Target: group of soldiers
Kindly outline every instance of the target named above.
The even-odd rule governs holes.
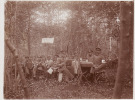
[[[78,62],[78,56],[76,55],[69,57],[68,58],[62,50],[58,55],[52,56],[48,56],[47,58],[43,57],[30,57],[26,56],[25,58],[25,62],[23,68],[24,74],[27,79],[31,78],[35,79],[35,80],[39,78],[39,74],[41,74],[46,77],[46,79],[52,78],[50,77],[53,76],[56,78],[58,78],[58,81],[61,82],[63,80],[62,77],[64,76],[64,79],[66,82],[72,81],[77,78],[81,71],[81,65],[84,65],[81,62],[84,62],[80,57]],[[94,53],[91,49],[89,52],[88,52],[86,61],[85,61],[86,66],[88,63],[89,68],[90,68],[89,73],[90,73],[92,77],[94,77],[94,73],[98,71],[99,71],[105,67],[105,62],[103,62],[103,57],[101,55],[101,50],[100,48],[96,48]],[[90,62],[92,63],[89,64],[89,62]],[[64,75],[63,76],[59,76],[62,75]],[[62,78],[60,79],[59,79],[60,77]]]
[[[25,58],[25,62],[23,68],[23,72],[24,70],[25,77],[29,79],[30,78],[38,79],[39,78],[39,74],[41,74],[47,78],[47,79],[51,77],[52,76],[57,77],[59,76],[59,72],[60,73],[64,74],[67,81],[71,80],[75,77],[73,76],[76,76],[77,72],[75,74],[74,71],[74,66],[72,66],[75,61],[76,60],[71,58],[74,58],[72,57],[66,57],[63,51],[62,50],[59,54],[59,55],[52,56],[48,56],[47,58],[41,56],[39,57],[32,57],[34,58],[26,56]],[[71,60],[68,59],[73,59]],[[77,64],[76,66],[78,66]],[[69,67],[70,65],[70,69]]]

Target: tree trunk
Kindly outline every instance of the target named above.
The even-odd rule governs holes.
[[[30,42],[30,20],[31,22],[30,16],[30,12],[29,8],[26,9],[28,9],[28,17],[29,15],[28,24],[28,34],[27,32],[28,36],[28,54],[30,57],[31,53]],[[28,7],[29,7],[29,1],[28,3]]]
[[[134,2],[121,2],[121,6],[120,11],[121,11],[120,13],[121,17],[120,30],[120,42],[119,57],[118,67],[117,71],[117,75],[114,89],[113,98],[116,99],[120,99],[122,95],[122,89],[124,84],[123,81],[124,83],[124,78],[127,73],[128,69],[129,71],[130,59],[130,52],[132,52],[130,48],[134,45],[130,46],[129,43],[130,45],[130,37],[134,35],[131,34],[133,34],[133,30],[131,33],[130,29],[134,29],[130,27],[133,27],[133,21],[130,21],[131,17],[133,20],[132,7],[133,7],[132,4]]]
[[[16,50],[14,46],[12,45],[11,44],[9,40],[10,39],[5,39],[5,43],[15,58],[16,63],[16,67],[19,73],[23,86],[25,97],[26,98],[28,99],[29,97],[29,93],[26,85],[26,81],[22,70],[20,65],[19,61],[18,57],[19,58]]]

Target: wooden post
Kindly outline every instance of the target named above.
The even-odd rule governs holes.
[[[112,37],[110,37],[110,50],[109,50],[111,53],[112,49]]]
[[[112,37],[109,37],[109,61],[111,59],[111,55],[112,47]]]
[[[16,50],[14,46],[12,45],[11,44],[9,40],[10,39],[5,39],[5,43],[15,58],[16,63],[16,67],[19,73],[23,86],[25,97],[27,100],[29,98],[29,94],[26,84],[26,82],[23,71],[22,71],[19,61],[18,57],[19,58]]]
[[[122,90],[124,83],[123,83],[125,75],[127,74],[127,70],[129,69],[130,61],[130,52],[132,52],[130,48],[131,48],[129,44],[130,44],[131,41],[130,40],[131,35],[132,37],[133,31],[131,33],[130,29],[134,29],[130,27],[133,27],[132,22],[133,24],[133,21],[129,21],[133,18],[132,10],[133,12],[132,7],[133,7],[132,3],[134,2],[121,2],[120,15],[121,15],[120,22],[120,42],[119,57],[118,65],[117,74],[114,90],[113,97],[115,99],[120,99],[122,95]]]

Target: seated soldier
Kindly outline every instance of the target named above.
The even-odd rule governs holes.
[[[68,83],[70,79],[71,81],[74,77],[71,73],[67,68],[66,65],[66,61],[65,56],[63,52],[64,51],[61,51],[58,58],[57,59],[57,65],[59,68],[58,72],[59,72],[60,75],[61,73],[65,74],[65,78],[67,79],[65,79]]]
[[[51,67],[52,67],[53,63],[53,59],[52,61],[51,56],[48,56],[46,62],[45,62],[48,69]]]
[[[79,64],[77,56],[77,54],[74,58],[73,62],[72,60],[72,65],[74,72],[74,78],[77,78],[79,70]]]
[[[84,73],[82,79],[84,81],[89,81],[93,80],[93,76],[94,78],[93,74],[90,74],[91,69],[93,66],[93,51],[91,50],[89,50],[87,54],[87,59],[85,63],[86,64],[82,64],[80,65],[84,67],[81,67],[82,73]],[[89,63],[89,64],[88,65],[88,63]],[[90,65],[90,63],[91,63],[91,64]]]
[[[35,61],[33,71],[33,78],[36,79],[37,79],[39,75],[44,75],[44,68],[42,60],[42,57],[40,57],[36,60],[38,61]]]
[[[53,59],[53,66],[52,64],[53,74],[54,78],[57,78],[58,74],[58,70],[57,61],[58,55],[55,55]]]
[[[92,67],[90,72],[92,75],[96,72],[98,72],[102,70],[102,69],[106,67],[106,64],[101,62],[103,61],[102,60],[103,58],[101,54],[101,49],[100,48],[96,48],[95,56],[94,54],[93,57],[93,67]]]
[[[32,77],[32,73],[33,67],[32,60],[27,56],[24,58],[26,59],[25,62],[25,70],[26,76],[27,78],[31,78]]]
[[[57,58],[55,64],[58,69],[57,72],[58,70],[58,81],[61,82],[62,80],[62,76],[61,76],[61,80],[60,78],[60,75],[62,75],[63,75],[63,71],[62,67],[66,64],[64,64],[64,57],[62,57],[61,51],[59,55],[57,55]]]
[[[88,62],[93,62],[93,51],[91,50],[89,50],[87,56]]]
[[[76,51],[75,54],[70,57],[71,58],[66,58],[66,62],[65,60],[66,64],[66,67],[70,72],[73,76],[73,79],[76,80],[81,72],[81,69],[79,63],[79,56],[78,58]]]
[[[45,69],[47,73],[46,74],[47,79],[50,79],[53,72],[53,68],[52,68],[54,63],[51,57],[52,56],[48,56],[46,62],[45,61],[46,67]]]

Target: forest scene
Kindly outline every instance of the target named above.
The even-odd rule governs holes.
[[[110,99],[114,98],[131,99],[133,98],[133,21],[133,17],[134,13],[133,8],[133,2],[129,1],[125,2],[117,1],[41,1],[7,1],[5,4],[5,21],[4,32],[5,40],[4,71],[4,99],[21,99],[25,98],[34,99]],[[104,66],[105,65],[104,69],[100,71],[96,71],[96,67],[97,65],[95,60],[89,60],[89,55],[93,55],[92,58],[99,50],[102,57],[101,62]],[[117,97],[117,91],[123,91],[118,95],[121,95]],[[58,63],[58,59],[62,59],[60,64]],[[73,62],[77,62],[78,65],[73,65]],[[63,77],[60,82],[59,79],[60,77]],[[41,70],[37,68],[42,66]],[[75,68],[77,68],[77,72],[76,74]],[[92,68],[94,68],[94,72],[92,72]],[[44,41],[48,39],[48,42]]]

